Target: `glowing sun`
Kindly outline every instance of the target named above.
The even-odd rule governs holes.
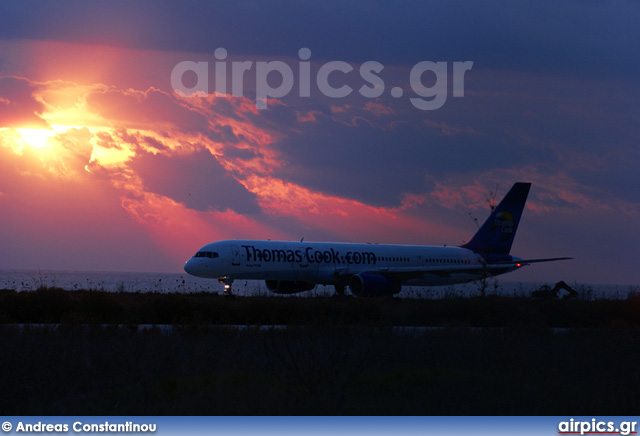
[[[48,139],[56,135],[56,133],[54,130],[44,129],[16,129],[23,139],[25,143],[35,148],[44,148],[48,147]]]

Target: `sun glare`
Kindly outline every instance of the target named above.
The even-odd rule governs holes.
[[[41,149],[48,147],[48,139],[56,135],[56,133],[54,130],[44,129],[16,129],[22,137],[25,143],[32,147]]]

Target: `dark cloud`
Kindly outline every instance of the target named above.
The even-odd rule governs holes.
[[[507,0],[473,2],[464,0],[415,2],[351,1],[306,2],[290,0],[277,0],[266,2],[241,1],[237,2],[199,0],[186,3],[149,0],[133,2],[123,0],[107,2],[70,0],[53,1],[3,2],[0,6],[0,38],[39,39],[122,46],[138,48],[209,53],[222,46],[232,54],[296,57],[299,47],[310,47],[315,59],[358,61],[370,60],[412,64],[420,60],[474,60],[486,67],[535,70],[562,69],[566,71],[596,74],[606,72],[630,76],[640,71],[640,61],[636,55],[640,49],[637,23],[640,18],[640,4],[634,1],[563,1],[514,2]]]
[[[245,148],[240,148],[231,146],[225,148],[224,153],[225,158],[237,158],[241,160],[248,161],[257,158],[261,158],[263,157],[259,151],[253,149]]]
[[[220,126],[215,126],[208,130],[208,134],[209,138],[216,142],[219,142],[229,144],[238,143],[239,139],[234,132],[232,127],[227,125],[222,125]],[[244,137],[241,139],[245,139]]]
[[[203,211],[211,210],[222,211],[229,209],[241,214],[259,214],[261,210],[257,203],[255,195],[250,192],[227,172],[213,155],[206,150],[202,150],[188,155],[176,155],[170,156],[159,154],[155,155],[148,153],[141,152],[131,161],[130,166],[142,179],[144,190],[165,196],[182,203],[188,208]]]
[[[169,147],[167,147],[159,141],[155,140],[157,139],[151,137],[145,136],[143,139],[146,144],[154,149],[158,150],[159,151],[167,151]]]
[[[353,199],[376,206],[394,207],[400,205],[404,194],[426,192],[432,189],[430,180],[452,174],[462,174],[515,165],[524,161],[523,153],[496,139],[468,133],[469,128],[458,127],[460,131],[443,135],[440,128],[433,128],[423,122],[424,114],[414,112],[413,117],[381,126],[376,124],[375,115],[368,112],[349,110],[349,123],[331,116],[316,114],[315,121],[306,123],[299,129],[292,129],[286,137],[272,144],[287,164],[273,170],[278,177],[324,193]],[[286,124],[292,115],[283,113]]]
[[[48,128],[47,123],[39,116],[44,110],[44,105],[33,96],[34,91],[37,86],[28,80],[23,78],[15,77],[0,77],[0,127],[11,127]]]

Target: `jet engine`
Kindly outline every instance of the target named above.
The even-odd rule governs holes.
[[[268,289],[272,292],[279,294],[291,294],[311,290],[315,288],[315,284],[302,281],[290,281],[270,280],[266,280],[265,282]]]
[[[401,284],[399,280],[395,280],[381,275],[369,274],[358,274],[351,277],[349,284],[350,289],[353,294],[358,297],[372,297],[391,296],[401,292]]]

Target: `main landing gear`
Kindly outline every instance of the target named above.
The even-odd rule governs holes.
[[[337,271],[333,273],[336,280],[334,281],[335,297],[344,297],[345,295],[346,282],[345,280],[341,280]]]

